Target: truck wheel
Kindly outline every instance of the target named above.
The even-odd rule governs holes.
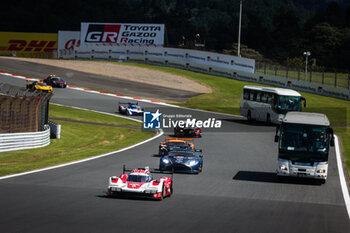
[[[271,119],[270,114],[267,114],[266,121],[266,122],[269,126],[271,123]]]

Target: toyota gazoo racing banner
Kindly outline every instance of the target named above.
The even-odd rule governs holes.
[[[116,23],[87,23],[81,22],[81,45],[92,45],[115,44],[130,44],[153,45],[164,45],[164,24],[138,24]]]

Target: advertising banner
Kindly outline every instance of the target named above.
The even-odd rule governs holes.
[[[164,24],[138,24],[116,23],[91,23],[81,22],[81,45],[92,45],[115,44],[132,44],[151,45],[155,45],[162,46],[164,43]]]
[[[73,52],[75,48],[80,46],[80,31],[58,31],[58,57],[62,57],[67,54],[65,53]]]
[[[146,62],[165,65],[187,68],[202,72],[221,74],[232,76],[234,71],[240,71],[250,73],[254,73],[255,67],[255,60],[251,59],[216,53],[210,52],[186,49],[166,48],[161,46],[147,45],[136,46],[125,44],[118,44],[112,45],[104,44],[106,45],[84,46],[80,46],[75,49],[75,59],[106,60],[120,60],[142,62]],[[74,55],[70,54],[71,58]],[[66,58],[70,56],[63,56]]]
[[[58,50],[67,49],[74,49],[80,45],[80,31],[58,31]]]
[[[9,53],[17,54],[23,54],[25,57],[25,54],[55,53],[57,50],[57,33],[32,33],[10,32],[0,32],[0,54],[11,54]]]

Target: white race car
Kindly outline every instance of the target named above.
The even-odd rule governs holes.
[[[123,103],[119,102],[118,108],[120,113],[122,114],[129,115],[136,115],[138,116],[143,115],[144,109],[139,106],[138,103],[139,102],[133,103]]]
[[[111,196],[125,195],[128,196],[136,196],[147,197],[155,199],[162,200],[166,197],[171,195],[173,191],[173,181],[172,177],[162,177],[158,180],[153,179],[152,175],[149,167],[134,169],[125,169],[125,166],[123,166],[123,173],[119,177],[113,176],[109,178],[108,191],[108,195]],[[155,170],[152,173],[161,173]],[[125,174],[125,172],[130,172],[129,174]],[[165,172],[171,174],[174,172]]]

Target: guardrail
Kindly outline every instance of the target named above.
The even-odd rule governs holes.
[[[45,130],[43,131],[37,132],[15,133],[10,133],[0,134],[0,152],[12,151],[16,150],[29,149],[37,148],[46,146],[50,144],[50,129],[49,125],[44,126]]]

